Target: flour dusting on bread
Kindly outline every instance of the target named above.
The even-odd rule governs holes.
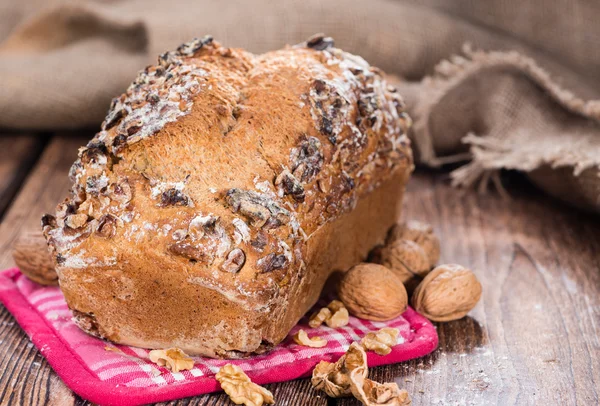
[[[177,347],[193,354],[234,357],[263,351],[278,343],[317,297],[330,272],[350,267],[378,242],[396,218],[397,201],[414,164],[406,132],[410,123],[399,94],[387,84],[383,73],[360,58],[335,48],[331,37],[317,36],[302,44],[259,55],[222,46],[208,37],[194,40],[160,56],[157,64],[143,70],[123,95],[114,99],[99,133],[82,149],[70,172],[73,185],[70,196],[57,207],[56,217],[45,217],[44,230],[68,304],[90,329],[113,341],[155,348]]]

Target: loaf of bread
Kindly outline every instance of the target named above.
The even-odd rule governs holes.
[[[123,95],[113,100],[100,132],[82,149],[69,174],[74,182],[70,196],[57,207],[56,216],[45,215],[41,223],[56,266],[61,288],[78,325],[86,332],[119,343],[147,348],[177,347],[191,354],[225,358],[237,358],[265,352],[284,339],[291,328],[316,301],[331,272],[344,271],[365,258],[370,248],[384,240],[386,231],[398,218],[404,187],[413,168],[412,155],[406,132],[410,124],[400,97],[378,69],[370,66],[361,58],[334,48],[332,39],[318,35],[301,44],[261,55],[221,46],[209,37],[196,39],[160,56],[157,64],[143,70]]]

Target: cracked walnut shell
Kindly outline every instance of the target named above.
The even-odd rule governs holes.
[[[392,406],[407,406],[411,405],[411,400],[407,390],[400,390],[396,383],[379,383],[366,378],[366,374],[363,374],[359,367],[351,373],[350,378],[352,383],[351,390],[353,395],[366,406],[377,406],[381,405]]]
[[[156,364],[166,368],[173,372],[178,372],[184,370],[189,370],[193,368],[194,364],[193,358],[188,357],[180,348],[171,348],[166,350],[153,350],[149,352],[149,359]]]
[[[366,377],[368,373],[366,354],[361,346],[356,342],[351,344],[346,353],[335,363],[331,363],[326,361],[322,361],[314,368],[311,382],[315,389],[322,390],[329,396],[334,398],[348,396],[352,393],[350,375],[355,369],[360,369],[356,376],[360,375]]]
[[[254,406],[261,406],[264,404],[274,404],[274,398],[271,392],[264,388],[252,382],[240,367],[232,364],[226,364],[218,371],[215,377],[220,382],[221,387],[234,403],[239,405]]]
[[[361,263],[348,271],[344,276],[339,286],[339,296],[351,314],[362,319],[378,321],[384,321],[392,319],[400,315],[406,310],[408,299],[406,290],[400,279],[390,270],[382,265],[365,263]]]
[[[388,245],[397,240],[407,240],[415,242],[422,247],[429,261],[429,268],[433,267],[439,261],[440,253],[440,243],[438,238],[434,233],[431,225],[416,221],[410,221],[400,224],[396,224],[389,230],[386,242]]]
[[[415,310],[431,320],[441,322],[456,320],[465,316],[469,311],[473,309],[479,300],[482,292],[482,287],[473,272],[459,265],[452,264],[438,266],[424,278],[415,291],[412,298],[412,303]]]

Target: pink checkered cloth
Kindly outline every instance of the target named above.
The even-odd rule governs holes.
[[[423,356],[431,352],[437,347],[438,339],[434,325],[410,308],[402,316],[387,322],[371,322],[351,317],[348,325],[342,328],[333,329],[326,326],[310,329],[305,318],[292,330],[291,335],[303,328],[312,336],[317,335],[327,340],[328,344],[323,348],[312,348],[296,345],[290,337],[269,353],[243,360],[229,361],[195,357],[195,365],[192,370],[173,373],[148,361],[148,350],[112,344],[85,334],[72,321],[70,312],[59,288],[42,286],[28,280],[17,268],[0,271],[0,300],[11,313],[66,385],[83,398],[102,405],[133,405],[165,401],[217,391],[221,389],[214,376],[221,366],[229,362],[240,366],[255,383],[262,384],[286,381],[310,375],[313,367],[321,360],[335,361],[344,353],[351,343],[358,340],[368,332],[385,327],[399,328],[401,336],[390,354],[383,357],[368,351],[368,366],[373,366],[396,363]],[[324,300],[316,306],[327,304]]]

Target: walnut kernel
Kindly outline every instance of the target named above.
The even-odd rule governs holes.
[[[334,313],[343,308],[345,308],[345,306],[343,302],[339,300],[334,300],[330,302],[327,307],[333,313]]]
[[[406,309],[408,301],[406,289],[398,277],[392,271],[381,265],[362,263],[347,271],[339,285],[339,296],[351,314],[359,318],[378,321],[390,320],[402,314]]]
[[[301,329],[293,337],[294,341],[298,344],[304,346],[315,348],[319,348],[323,347],[327,345],[327,341],[320,337],[316,337],[309,338],[306,332]]]
[[[481,297],[482,287],[473,272],[459,265],[452,264],[438,266],[426,276],[416,289],[412,298],[412,303],[415,310],[431,320],[442,322],[460,319],[473,309]]]
[[[271,392],[264,388],[252,382],[248,376],[243,371],[240,367],[232,364],[226,364],[216,373],[216,378],[220,383],[222,388],[234,403],[239,405],[243,404],[247,406],[261,406],[264,404],[274,404],[274,398]]]
[[[221,266],[221,269],[227,272],[232,273],[236,273],[240,271],[244,265],[246,258],[243,250],[236,248],[229,252],[226,259]]]
[[[184,370],[189,370],[193,368],[194,364],[193,358],[188,357],[180,348],[171,348],[166,350],[152,350],[149,354],[149,359],[158,365],[165,367],[173,372],[178,372]]]
[[[369,332],[361,339],[360,343],[366,350],[370,350],[380,355],[386,355],[391,352],[391,348],[397,344],[399,330],[395,328],[383,328],[376,332]]]
[[[331,310],[328,309],[330,308],[325,307],[323,308],[322,308],[311,316],[308,324],[312,328],[316,328],[322,325],[323,321],[324,322],[332,316]]]
[[[335,328],[342,327],[348,324],[349,320],[349,312],[341,301],[335,300],[328,305],[329,310],[332,312],[332,316],[325,320],[325,323],[331,328]]]

